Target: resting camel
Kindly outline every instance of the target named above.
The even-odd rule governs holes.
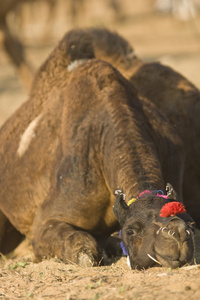
[[[144,62],[136,56],[132,47],[128,41],[116,33],[103,29],[96,29],[82,29],[85,35],[92,36],[96,56],[109,62],[119,70],[126,78],[130,80],[143,96],[148,98],[167,118],[171,123],[182,139],[186,155],[185,160],[183,184],[183,200],[187,210],[196,222],[196,226],[200,229],[200,203],[199,196],[200,190],[199,186],[200,182],[200,124],[199,120],[200,114],[200,91],[188,80],[180,74],[171,68],[157,62],[147,63]]]
[[[91,37],[82,35],[78,30],[67,33],[38,71],[35,76],[29,99],[7,120],[0,130],[0,208],[2,216],[0,229],[1,249],[5,247],[5,242],[9,243],[7,226],[8,222],[22,234],[28,236],[31,240],[35,256],[39,260],[48,257],[57,257],[63,261],[77,263],[83,266],[92,266],[100,263],[105,242],[111,233],[121,228],[122,239],[132,268],[146,268],[159,264],[173,268],[181,266],[192,260],[194,249],[193,241],[194,223],[182,204],[182,181],[184,162],[184,151],[182,142],[172,126],[150,101],[143,97],[131,83],[126,79],[109,63],[95,58]],[[168,189],[167,195],[162,195],[167,183]]]

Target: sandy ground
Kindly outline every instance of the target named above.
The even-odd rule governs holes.
[[[84,269],[76,265],[66,265],[55,259],[47,260],[37,264],[33,262],[33,258],[31,252],[22,252],[16,259],[9,259],[2,256],[0,262],[0,299],[123,299],[175,299],[200,299],[200,250],[199,230],[197,234],[196,259],[197,264],[174,270],[160,267],[141,271],[129,270],[124,257],[108,266]],[[122,7],[125,16],[119,18],[106,8],[87,5],[84,18],[80,18],[79,26],[102,25],[117,31],[131,42],[139,56],[147,61],[158,60],[173,67],[193,82],[200,88],[200,17],[185,22],[175,19],[169,15],[160,15],[152,9],[153,0],[133,1],[125,0],[126,7]],[[0,46],[0,125],[4,122],[19,105],[27,99],[28,93],[23,87],[23,83],[17,76],[15,69]],[[40,25],[32,27],[25,26],[21,32],[21,36],[25,42],[27,58],[35,71],[51,50],[67,29],[71,29],[72,25],[69,20],[65,24],[62,18],[55,18],[55,22],[51,25],[52,33],[49,39],[44,39],[40,31]],[[92,0],[87,0],[91,5]],[[95,8],[92,14],[91,9]],[[33,32],[33,36],[29,33]]]
[[[151,300],[156,299],[176,300],[185,299],[200,299],[200,266],[186,267],[177,270],[173,270],[164,268],[153,268],[142,271],[129,270],[126,264],[126,258],[121,258],[118,262],[106,267],[99,267],[83,269],[75,265],[66,265],[53,259],[36,264],[24,259],[6,262],[0,273],[0,299],[83,299],[147,299]]]

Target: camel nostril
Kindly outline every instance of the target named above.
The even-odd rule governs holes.
[[[180,224],[183,226],[178,226],[178,229],[177,227],[179,234],[179,240],[182,242],[186,241],[190,239],[190,232],[186,224]]]
[[[174,236],[175,234],[176,233],[171,231],[173,230],[169,230],[168,233],[168,235],[170,235]]]
[[[175,231],[174,237],[175,237],[177,241],[184,242],[189,240],[190,239],[190,235],[191,235],[189,230],[185,228],[188,228],[185,226],[180,226],[179,228],[179,225]]]
[[[178,241],[182,242],[186,241],[190,239],[191,233],[186,223],[178,220],[174,220],[172,221],[171,221],[167,224],[164,226],[159,228],[156,232],[157,235],[162,234],[167,236],[172,237]]]

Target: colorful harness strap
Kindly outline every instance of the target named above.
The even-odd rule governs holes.
[[[127,204],[129,206],[134,202],[138,199],[137,198],[133,198],[129,200]]]
[[[121,241],[120,244],[120,246],[122,250],[124,255],[126,256],[130,255],[128,253],[128,251],[125,246],[123,241]],[[121,237],[121,229],[119,232],[119,236]]]
[[[164,192],[162,190],[158,190],[155,192],[151,192],[150,190],[146,190],[142,192],[141,192],[137,198],[139,198],[143,196],[145,194],[149,194],[153,193],[154,194],[158,197],[161,197],[167,199],[167,195],[164,195]]]
[[[144,190],[146,191],[141,192],[137,198],[133,198],[128,201],[127,205],[129,206],[139,198],[146,194],[150,194],[153,193],[149,190]],[[155,193],[157,197],[161,197],[167,199],[167,195],[164,195],[164,192],[161,190],[157,190]]]

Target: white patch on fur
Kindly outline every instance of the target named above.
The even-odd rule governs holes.
[[[28,126],[22,135],[20,141],[19,146],[17,152],[17,153],[20,157],[25,153],[29,146],[31,142],[31,141],[35,136],[35,129],[38,123],[42,116],[42,114],[38,116],[28,125]]]
[[[69,65],[68,64],[67,71],[70,72],[76,68],[80,65],[89,60],[87,59],[81,59],[79,60],[72,61]]]
[[[127,54],[127,58],[131,60],[135,58],[136,56],[135,52],[133,51]]]

